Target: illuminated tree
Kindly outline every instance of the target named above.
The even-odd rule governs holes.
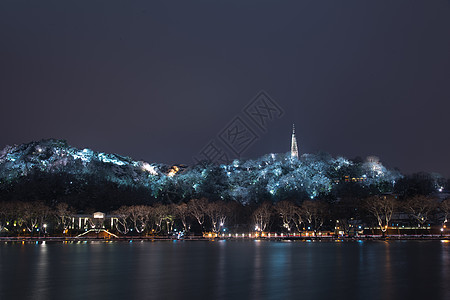
[[[410,198],[405,202],[404,206],[406,210],[413,219],[418,223],[419,227],[428,221],[429,216],[432,212],[437,206],[436,200],[429,197],[423,196],[415,196]]]
[[[129,215],[129,209],[127,206],[123,206],[118,209],[112,212],[112,213],[117,219],[115,226],[118,232],[122,234],[127,234],[130,230],[128,223]]]
[[[58,203],[55,208],[54,213],[57,219],[58,227],[60,227],[63,231],[64,234],[71,224],[72,218],[75,214],[75,212],[71,209],[67,203]]]
[[[0,232],[4,230],[10,232],[12,232],[15,226],[19,224],[16,223],[22,224],[20,222],[19,213],[21,212],[20,207],[22,203],[20,202],[0,202]]]
[[[392,217],[392,215],[396,206],[396,199],[392,196],[373,196],[368,198],[366,202],[366,207],[369,212],[376,218],[378,225],[384,237],[388,229],[388,225]]]
[[[7,220],[7,216],[8,214],[7,209],[8,209],[7,207],[9,203],[5,202],[0,202],[0,232],[1,232],[6,228]]]
[[[316,200],[307,200],[302,203],[301,207],[301,211],[303,215],[304,220],[308,223],[309,227],[315,232],[320,229],[324,222],[324,220],[326,213],[326,205],[320,201]]]
[[[265,231],[268,227],[270,222],[273,211],[272,205],[268,202],[263,202],[253,213],[252,217],[255,224],[255,230],[261,232]]]
[[[166,206],[167,208],[167,213],[164,219],[166,227],[167,232],[168,234],[173,231],[173,225],[175,221],[176,207],[176,205],[174,204],[170,204]]]
[[[152,209],[151,207],[143,205],[137,205],[135,206],[131,206],[126,209],[128,209],[129,217],[131,223],[135,231],[136,232],[140,234],[141,233],[145,230],[148,219]]]
[[[226,202],[222,201],[218,201],[214,202],[209,202],[206,208],[205,213],[209,218],[211,222],[212,227],[212,231],[216,233],[219,233],[224,224],[230,210],[228,205]]]
[[[161,203],[158,203],[153,206],[151,211],[152,213],[152,217],[153,221],[156,226],[156,232],[161,232],[163,228],[163,224],[166,225],[166,230],[168,234],[172,230],[172,226],[174,221],[172,206],[160,204]]]
[[[191,199],[188,203],[188,207],[190,212],[192,216],[196,219],[200,226],[202,231],[203,231],[203,227],[205,215],[208,205],[208,201],[205,197],[200,199]]]
[[[304,215],[303,211],[301,207],[296,206],[294,213],[294,215],[292,219],[296,227],[298,232],[302,231],[302,225],[304,222],[304,220],[303,215]]]
[[[20,206],[20,215],[27,230],[31,233],[33,233],[35,228],[38,228],[38,226],[43,224],[43,222],[49,214],[50,210],[46,205],[41,202],[23,202]]]
[[[297,206],[293,203],[289,201],[284,200],[279,202],[274,206],[275,210],[280,217],[282,221],[282,226],[288,230],[289,232],[291,229],[291,224],[294,223],[295,225],[296,218]]]
[[[189,232],[190,228],[190,226],[188,222],[188,218],[190,215],[190,213],[189,208],[187,204],[182,202],[182,203],[179,204],[175,206],[174,207],[176,219],[177,217],[181,222],[183,226],[185,232]]]
[[[444,223],[446,223],[447,222],[450,215],[450,197],[449,199],[443,200],[440,205],[440,208],[444,215]]]

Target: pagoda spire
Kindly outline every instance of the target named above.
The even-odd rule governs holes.
[[[294,158],[294,157],[298,159],[299,157],[297,142],[295,132],[295,125],[293,124],[292,138],[291,141],[291,157]]]

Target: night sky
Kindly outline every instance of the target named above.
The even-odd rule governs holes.
[[[1,0],[0,5],[0,147],[48,138],[66,139],[73,146],[120,154],[152,162],[192,164],[193,158],[237,116],[252,127],[258,137],[241,156],[255,158],[266,153],[290,151],[291,124],[295,122],[300,153],[326,152],[347,157],[377,155],[387,167],[398,167],[402,172],[433,171],[450,177],[450,140],[449,136],[450,86],[450,0],[422,1],[402,0],[370,1],[298,1],[154,1],[33,1]],[[266,91],[285,113],[266,124],[263,131],[246,119],[243,109],[261,90]]]

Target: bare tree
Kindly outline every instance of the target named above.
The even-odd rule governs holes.
[[[301,207],[296,206],[294,214],[293,219],[292,219],[296,227],[298,232],[302,231],[302,227],[301,226],[303,222],[304,224],[304,219],[303,217],[304,213]]]
[[[212,227],[212,231],[216,233],[219,233],[221,229],[224,225],[229,212],[229,207],[228,207],[226,202],[222,201],[215,201],[217,202],[212,202],[208,203],[205,213],[209,218],[211,222]]]
[[[323,224],[325,215],[326,213],[326,206],[323,202],[319,201],[317,201],[307,200],[302,203],[301,207],[301,211],[303,215],[303,217],[310,227],[315,232],[320,229]]]
[[[442,223],[446,223],[447,222],[450,215],[450,198],[442,201],[440,205],[440,208],[444,215],[444,222]]]
[[[296,224],[294,220],[296,217],[297,206],[293,203],[289,201],[284,200],[279,202],[275,205],[275,210],[279,215],[282,221],[282,223],[283,227],[290,231],[292,223]]]
[[[7,231],[11,231],[14,226],[14,222],[17,217],[18,209],[17,210],[18,203],[16,202],[0,202],[0,232],[4,230]]]
[[[166,206],[167,208],[167,212],[165,217],[164,218],[164,222],[165,220],[167,234],[169,234],[173,229],[173,225],[175,221],[176,205],[174,204],[170,204]]]
[[[21,206],[21,214],[26,228],[32,235],[36,227],[42,227],[43,222],[47,217],[50,211],[49,207],[44,204],[45,203],[39,202],[23,202]]]
[[[6,222],[7,211],[7,207],[8,203],[6,202],[0,202],[0,232],[4,230],[6,226],[7,220]]]
[[[175,213],[176,218],[177,218],[181,221],[185,232],[189,232],[190,228],[190,226],[188,222],[188,218],[190,214],[188,205],[187,204],[182,202],[174,207]]]
[[[388,225],[392,217],[392,215],[396,206],[396,199],[392,196],[372,196],[367,199],[366,203],[366,207],[369,212],[376,218],[378,225],[383,235],[385,236],[387,231]]]
[[[24,224],[24,220],[22,215],[23,213],[24,207],[23,202],[18,202],[12,201],[14,202],[10,202],[9,201],[6,218],[7,216],[7,224],[9,224],[8,229],[13,229],[14,227],[17,231],[22,228]]]
[[[128,207],[130,221],[135,231],[136,232],[140,234],[141,233],[145,230],[147,222],[149,215],[149,207],[144,205],[134,205],[136,206],[132,206]]]
[[[116,224],[116,228],[119,233],[123,234],[127,234],[130,230],[128,223],[130,213],[129,208],[130,207],[124,206],[123,206],[116,210],[112,213],[117,219]]]
[[[406,210],[413,219],[418,223],[419,227],[429,220],[429,216],[432,212],[437,206],[436,200],[429,197],[423,196],[416,196],[411,198],[410,198],[405,202],[404,206]]]
[[[201,227],[201,228],[203,232],[203,227],[205,215],[207,208],[208,204],[208,200],[206,198],[202,198],[200,199],[191,199],[188,203],[189,210],[191,214],[197,221]]]
[[[254,221],[255,225],[255,230],[260,232],[265,231],[268,227],[273,211],[272,205],[268,202],[264,202],[254,211],[252,217]]]
[[[57,219],[58,225],[63,231],[63,233],[65,233],[71,223],[72,217],[73,217],[75,213],[74,213],[73,209],[71,209],[67,203],[58,203],[55,208],[54,213]]]
[[[168,206],[159,203],[155,205],[154,204],[152,211],[152,217],[153,221],[156,226],[156,232],[161,232],[162,228],[163,220],[164,222],[169,215],[170,215]]]
[[[51,216],[52,212],[51,208],[43,203],[44,202],[38,202],[36,205],[36,209],[38,210],[39,218],[39,225],[40,231],[44,231],[44,233],[46,229],[44,229],[44,224],[46,224]]]

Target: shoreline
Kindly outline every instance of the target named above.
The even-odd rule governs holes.
[[[270,237],[272,238],[264,237],[226,237],[212,238],[197,236],[181,238],[155,237],[137,237],[127,236],[118,238],[84,237],[0,237],[0,242],[52,242],[71,242],[94,241],[100,241],[111,242],[115,241],[120,242],[147,241],[218,241],[256,241],[301,241],[336,242],[347,242],[370,241],[410,241],[415,240],[428,241],[432,240],[441,241],[450,241],[450,236],[425,236],[388,236],[384,237],[378,236],[341,237]]]

